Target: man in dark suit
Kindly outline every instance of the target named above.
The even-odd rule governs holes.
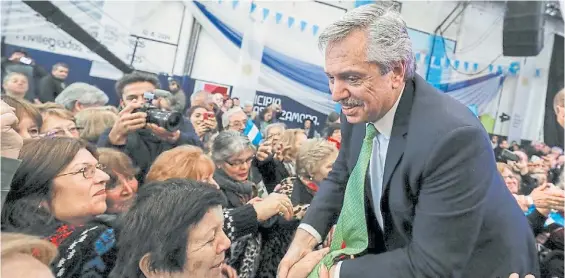
[[[297,278],[306,276],[313,267],[311,253],[337,221],[334,242],[343,219],[337,217],[345,212],[349,193],[357,186],[364,192],[364,200],[357,200],[361,215],[364,206],[365,221],[350,230],[366,229],[368,233],[364,250],[354,256],[340,256],[318,266],[320,277],[508,277],[511,273],[539,275],[536,246],[533,235],[526,219],[497,171],[489,138],[481,124],[469,109],[449,96],[438,92],[415,72],[414,58],[405,24],[398,13],[373,5],[366,5],[349,12],[337,22],[330,25],[320,36],[320,44],[325,50],[325,69],[329,79],[333,99],[342,105],[341,133],[342,137],[340,153],[329,176],[322,184],[297,232],[289,249],[279,268],[279,276]],[[370,156],[366,173],[357,185],[351,180],[360,171],[353,171],[363,156]],[[371,124],[377,132],[373,138],[363,140]],[[368,155],[364,146],[373,144]],[[344,244],[348,247],[353,244],[344,238]]]

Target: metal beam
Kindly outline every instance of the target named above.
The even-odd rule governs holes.
[[[23,2],[44,17],[48,21],[54,24],[95,53],[112,65],[124,73],[131,73],[134,69],[119,58],[106,47],[93,37],[73,20],[64,13],[50,1],[34,1],[24,0]]]

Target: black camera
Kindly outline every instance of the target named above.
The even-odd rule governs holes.
[[[142,107],[133,111],[133,113],[138,112],[143,112],[147,114],[146,121],[148,123],[152,123],[171,132],[178,131],[182,122],[182,114],[178,112],[166,111],[159,108],[153,105],[152,102],[155,98],[154,94],[147,91],[144,95],[145,102]]]
[[[503,160],[508,161],[512,161],[516,162],[520,161],[520,157],[514,153],[508,150],[504,149],[501,154],[502,161]]]

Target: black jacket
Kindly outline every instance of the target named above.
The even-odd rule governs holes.
[[[63,80],[58,79],[51,75],[47,75],[42,78],[39,82],[39,86],[38,90],[39,92],[38,97],[40,101],[44,103],[47,102],[54,102],[55,98],[62,92],[65,87]]]

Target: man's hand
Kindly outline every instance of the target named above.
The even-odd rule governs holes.
[[[329,247],[315,251],[311,252],[306,255],[298,262],[291,268],[288,274],[288,277],[297,278],[307,277],[314,269],[317,265],[329,251]],[[330,277],[334,276],[329,276],[328,271],[325,267],[322,266],[319,273],[321,278]],[[324,273],[321,269],[324,269]]]
[[[333,278],[335,275],[335,271],[336,265],[334,265],[328,270],[323,264],[320,268],[319,273],[319,278]]]
[[[172,132],[169,131],[164,128],[160,127],[155,124],[147,124],[147,127],[157,136],[163,140],[168,142],[172,144],[176,143],[179,140],[180,136],[180,130],[179,130]]]
[[[270,141],[266,141],[262,143],[258,147],[256,155],[257,160],[262,161],[266,160],[272,153],[273,151],[273,149]]]
[[[507,163],[515,172],[519,172],[522,176],[527,174],[529,172],[528,167],[528,165],[526,161],[521,161],[517,162],[513,161],[508,161]]]
[[[1,156],[14,159],[18,158],[20,151],[23,145],[23,140],[21,136],[13,128],[18,124],[19,120],[15,114],[15,109],[7,104],[3,101],[1,101],[0,106],[0,118],[1,132],[0,136],[1,142]]]
[[[565,200],[565,196],[563,190],[550,189],[551,184],[545,184],[540,186],[536,188],[528,195],[532,198],[534,203],[537,208],[546,209],[557,209],[562,211]]]
[[[301,277],[297,276],[290,275],[291,268],[295,266],[300,266],[299,262],[303,259],[305,259],[308,254],[312,253],[313,248],[317,245],[317,241],[315,237],[306,231],[302,229],[298,229],[295,235],[294,239],[284,257],[279,264],[278,275],[279,278],[290,278]],[[307,264],[313,267],[305,274],[308,275],[315,265]]]
[[[114,124],[109,134],[109,140],[112,145],[125,145],[127,140],[127,136],[129,133],[145,127],[147,114],[143,112],[131,113],[136,109],[141,108],[142,104],[135,102],[129,104],[118,114],[119,118]]]

